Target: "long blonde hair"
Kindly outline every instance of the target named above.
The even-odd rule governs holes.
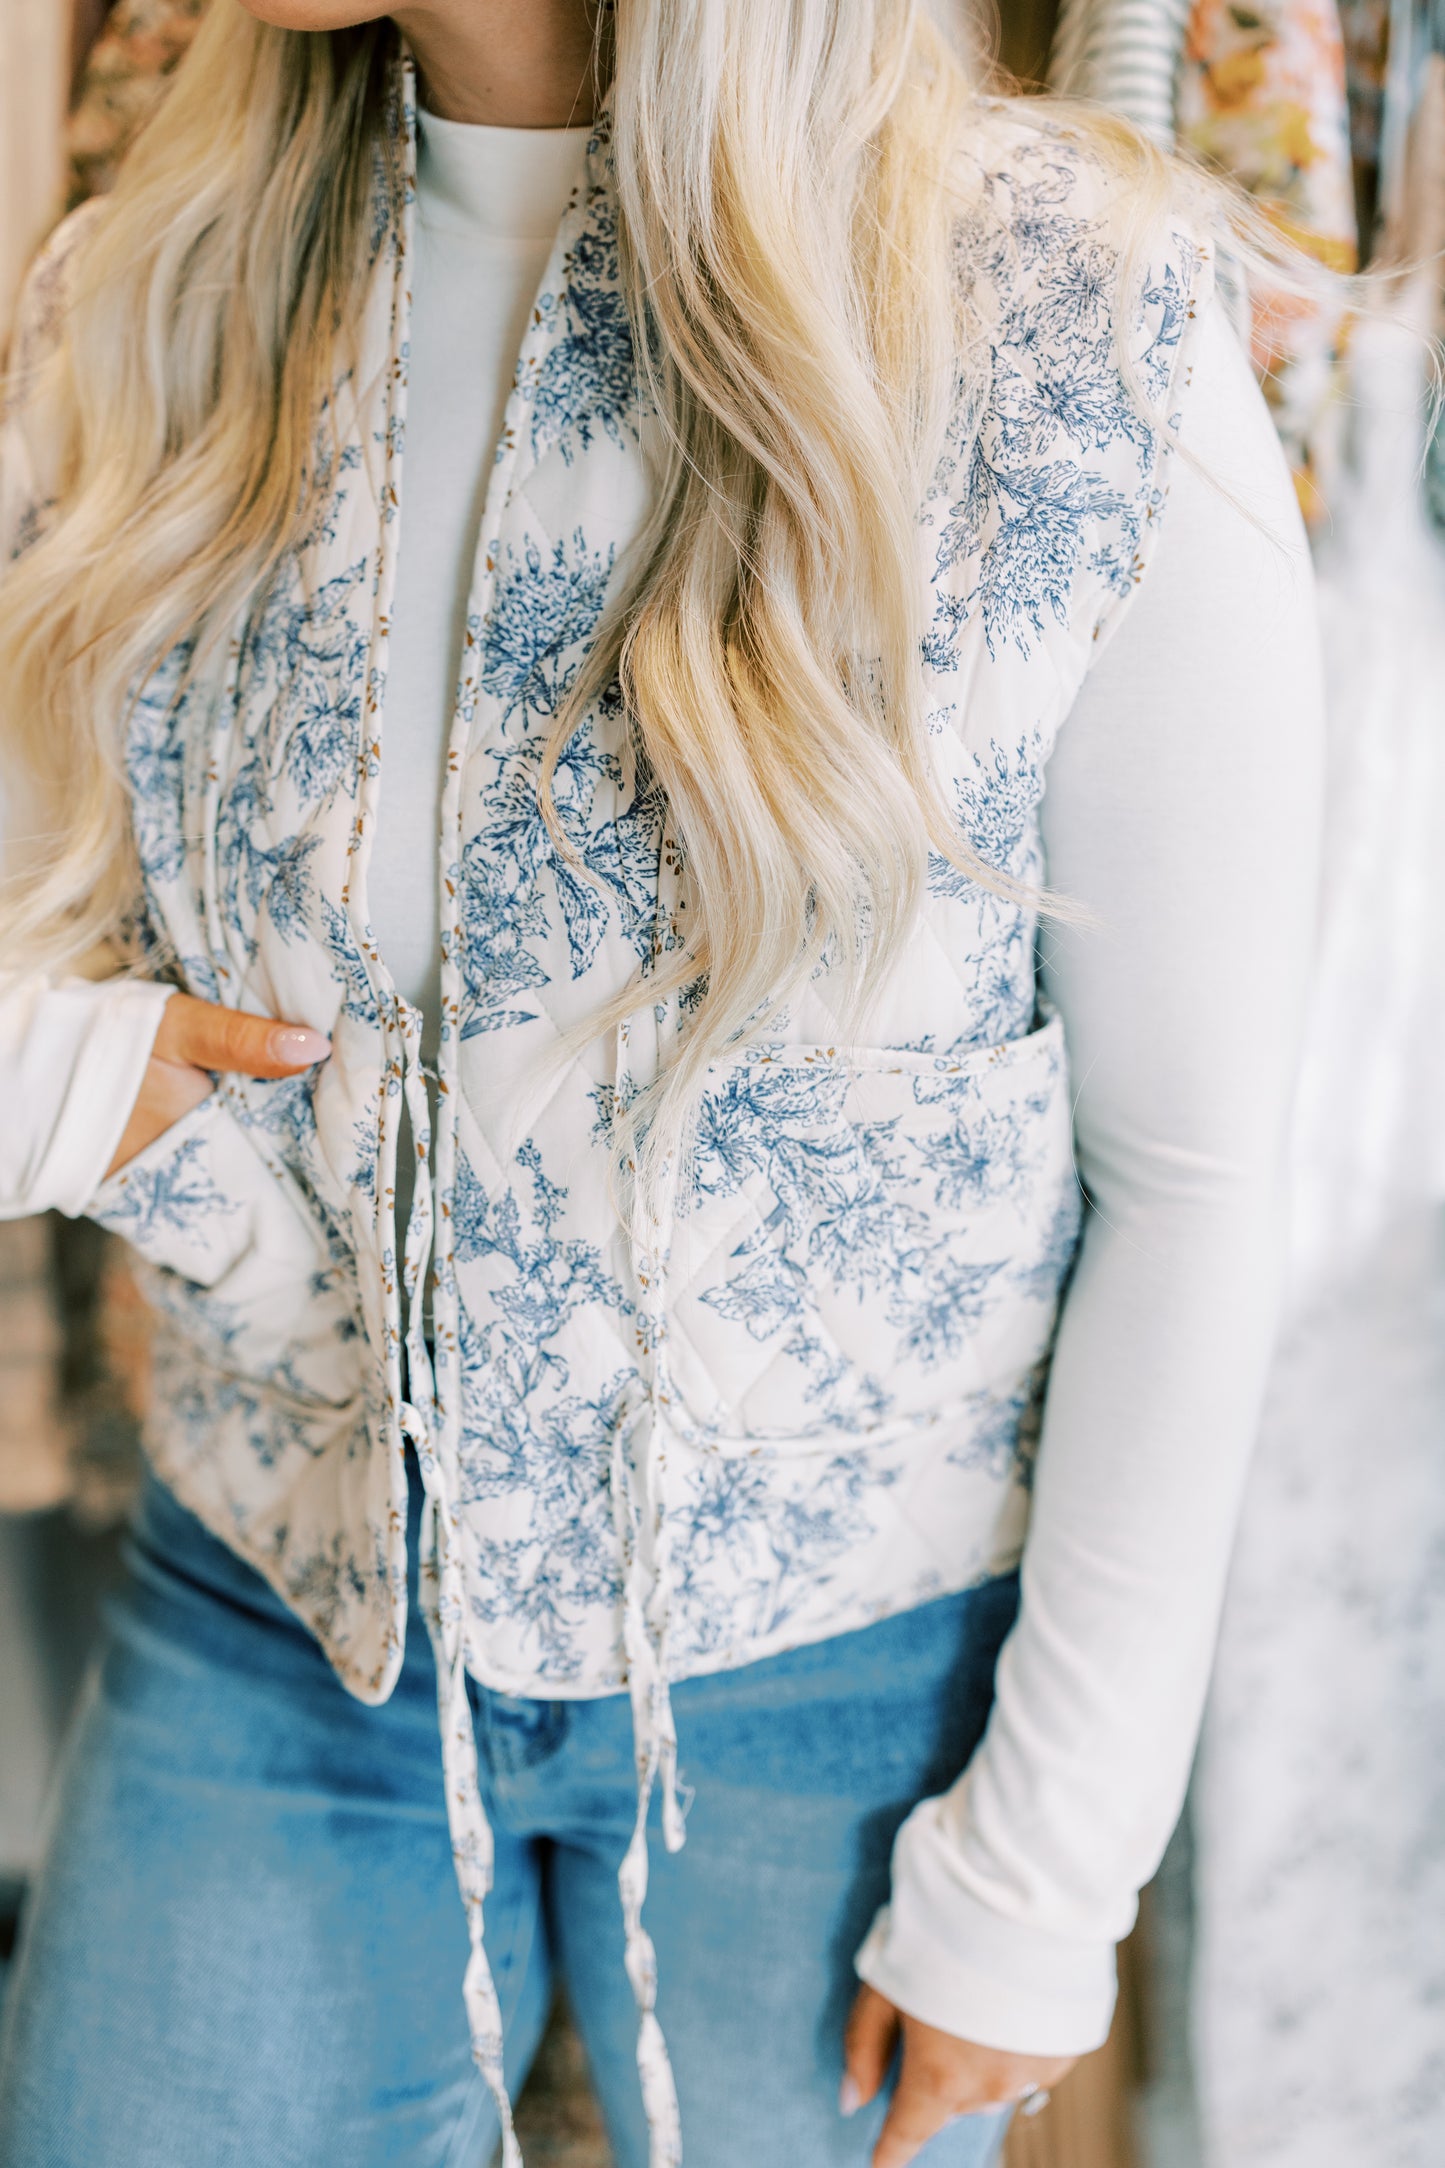
[[[671,447],[631,578],[552,737],[551,761],[589,698],[617,677],[686,853],[686,942],[655,960],[650,990],[705,979],[706,990],[666,1090],[680,1106],[705,1065],[825,959],[860,1006],[883,979],[916,915],[933,849],[997,888],[1008,878],[977,863],[934,788],[924,725],[916,513],[959,374],[979,369],[949,263],[972,73],[917,0],[617,0],[613,118],[623,269],[637,355]],[[140,142],[84,251],[62,345],[35,390],[59,455],[51,515],[0,589],[0,742],[28,786],[38,840],[4,904],[6,956],[59,964],[111,933],[134,903],[136,880],[120,742],[133,690],[170,654],[205,672],[305,527],[316,415],[361,308],[376,163],[393,153],[387,94],[397,35],[389,22],[339,34],[280,32],[217,0],[160,116]],[[1173,185],[1167,160],[1100,118],[1075,117],[1133,172],[1131,224],[1140,231]]]
[[[116,191],[77,246],[63,337],[34,380],[14,385],[14,397],[35,403],[33,434],[52,461],[40,534],[0,579],[0,737],[18,869],[6,883],[0,920],[5,964],[63,965],[87,954],[122,927],[137,902],[138,880],[123,762],[123,737],[136,690],[169,657],[190,646],[192,668],[205,671],[304,529],[319,413],[364,292],[375,158],[386,139],[387,25],[325,38],[264,28],[230,0],[217,0],[156,119],[126,160]]]

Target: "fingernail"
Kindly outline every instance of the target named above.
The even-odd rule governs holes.
[[[863,2103],[860,2088],[851,2074],[846,2074],[842,2080],[839,2096],[839,2111],[845,2117],[849,2117],[856,2113]]]
[[[284,1027],[271,1032],[269,1043],[272,1058],[280,1064],[290,1067],[301,1067],[313,1065],[325,1059],[331,1051],[330,1042],[324,1035],[306,1027]]]

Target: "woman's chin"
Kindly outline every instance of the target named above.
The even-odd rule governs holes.
[[[374,20],[389,12],[386,7],[367,0],[241,0],[241,5],[257,19],[280,28],[301,31],[322,31],[346,28]]]

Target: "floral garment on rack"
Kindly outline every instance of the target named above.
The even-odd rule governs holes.
[[[1248,189],[1291,240],[1336,272],[1352,271],[1358,259],[1342,32],[1335,0],[1196,0],[1186,39],[1178,96],[1178,140]],[[1306,519],[1317,523],[1325,511],[1331,410],[1337,400],[1346,315],[1342,305],[1253,289],[1252,351],[1291,466]]]
[[[207,0],[118,0],[88,57],[69,124],[70,181],[68,201],[71,208],[112,186],[122,157],[158,106],[168,79],[189,47],[205,11]]]

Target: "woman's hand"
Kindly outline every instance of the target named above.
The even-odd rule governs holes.
[[[167,1001],[143,1082],[106,1176],[112,1175],[209,1095],[214,1086],[211,1072],[233,1072],[265,1079],[283,1078],[321,1062],[331,1053],[325,1035],[305,1027],[233,1010],[179,993]]]
[[[852,2113],[874,2098],[885,2081],[902,2031],[902,2066],[889,2112],[872,2157],[873,2168],[904,2168],[945,2124],[957,2116],[1014,2103],[1036,2090],[1052,2087],[1072,2068],[1075,2058],[1050,2058],[1008,2053],[967,2042],[903,2013],[870,1986],[861,1987],[847,2025],[845,2048],[846,2068],[841,2104],[844,2113]]]

